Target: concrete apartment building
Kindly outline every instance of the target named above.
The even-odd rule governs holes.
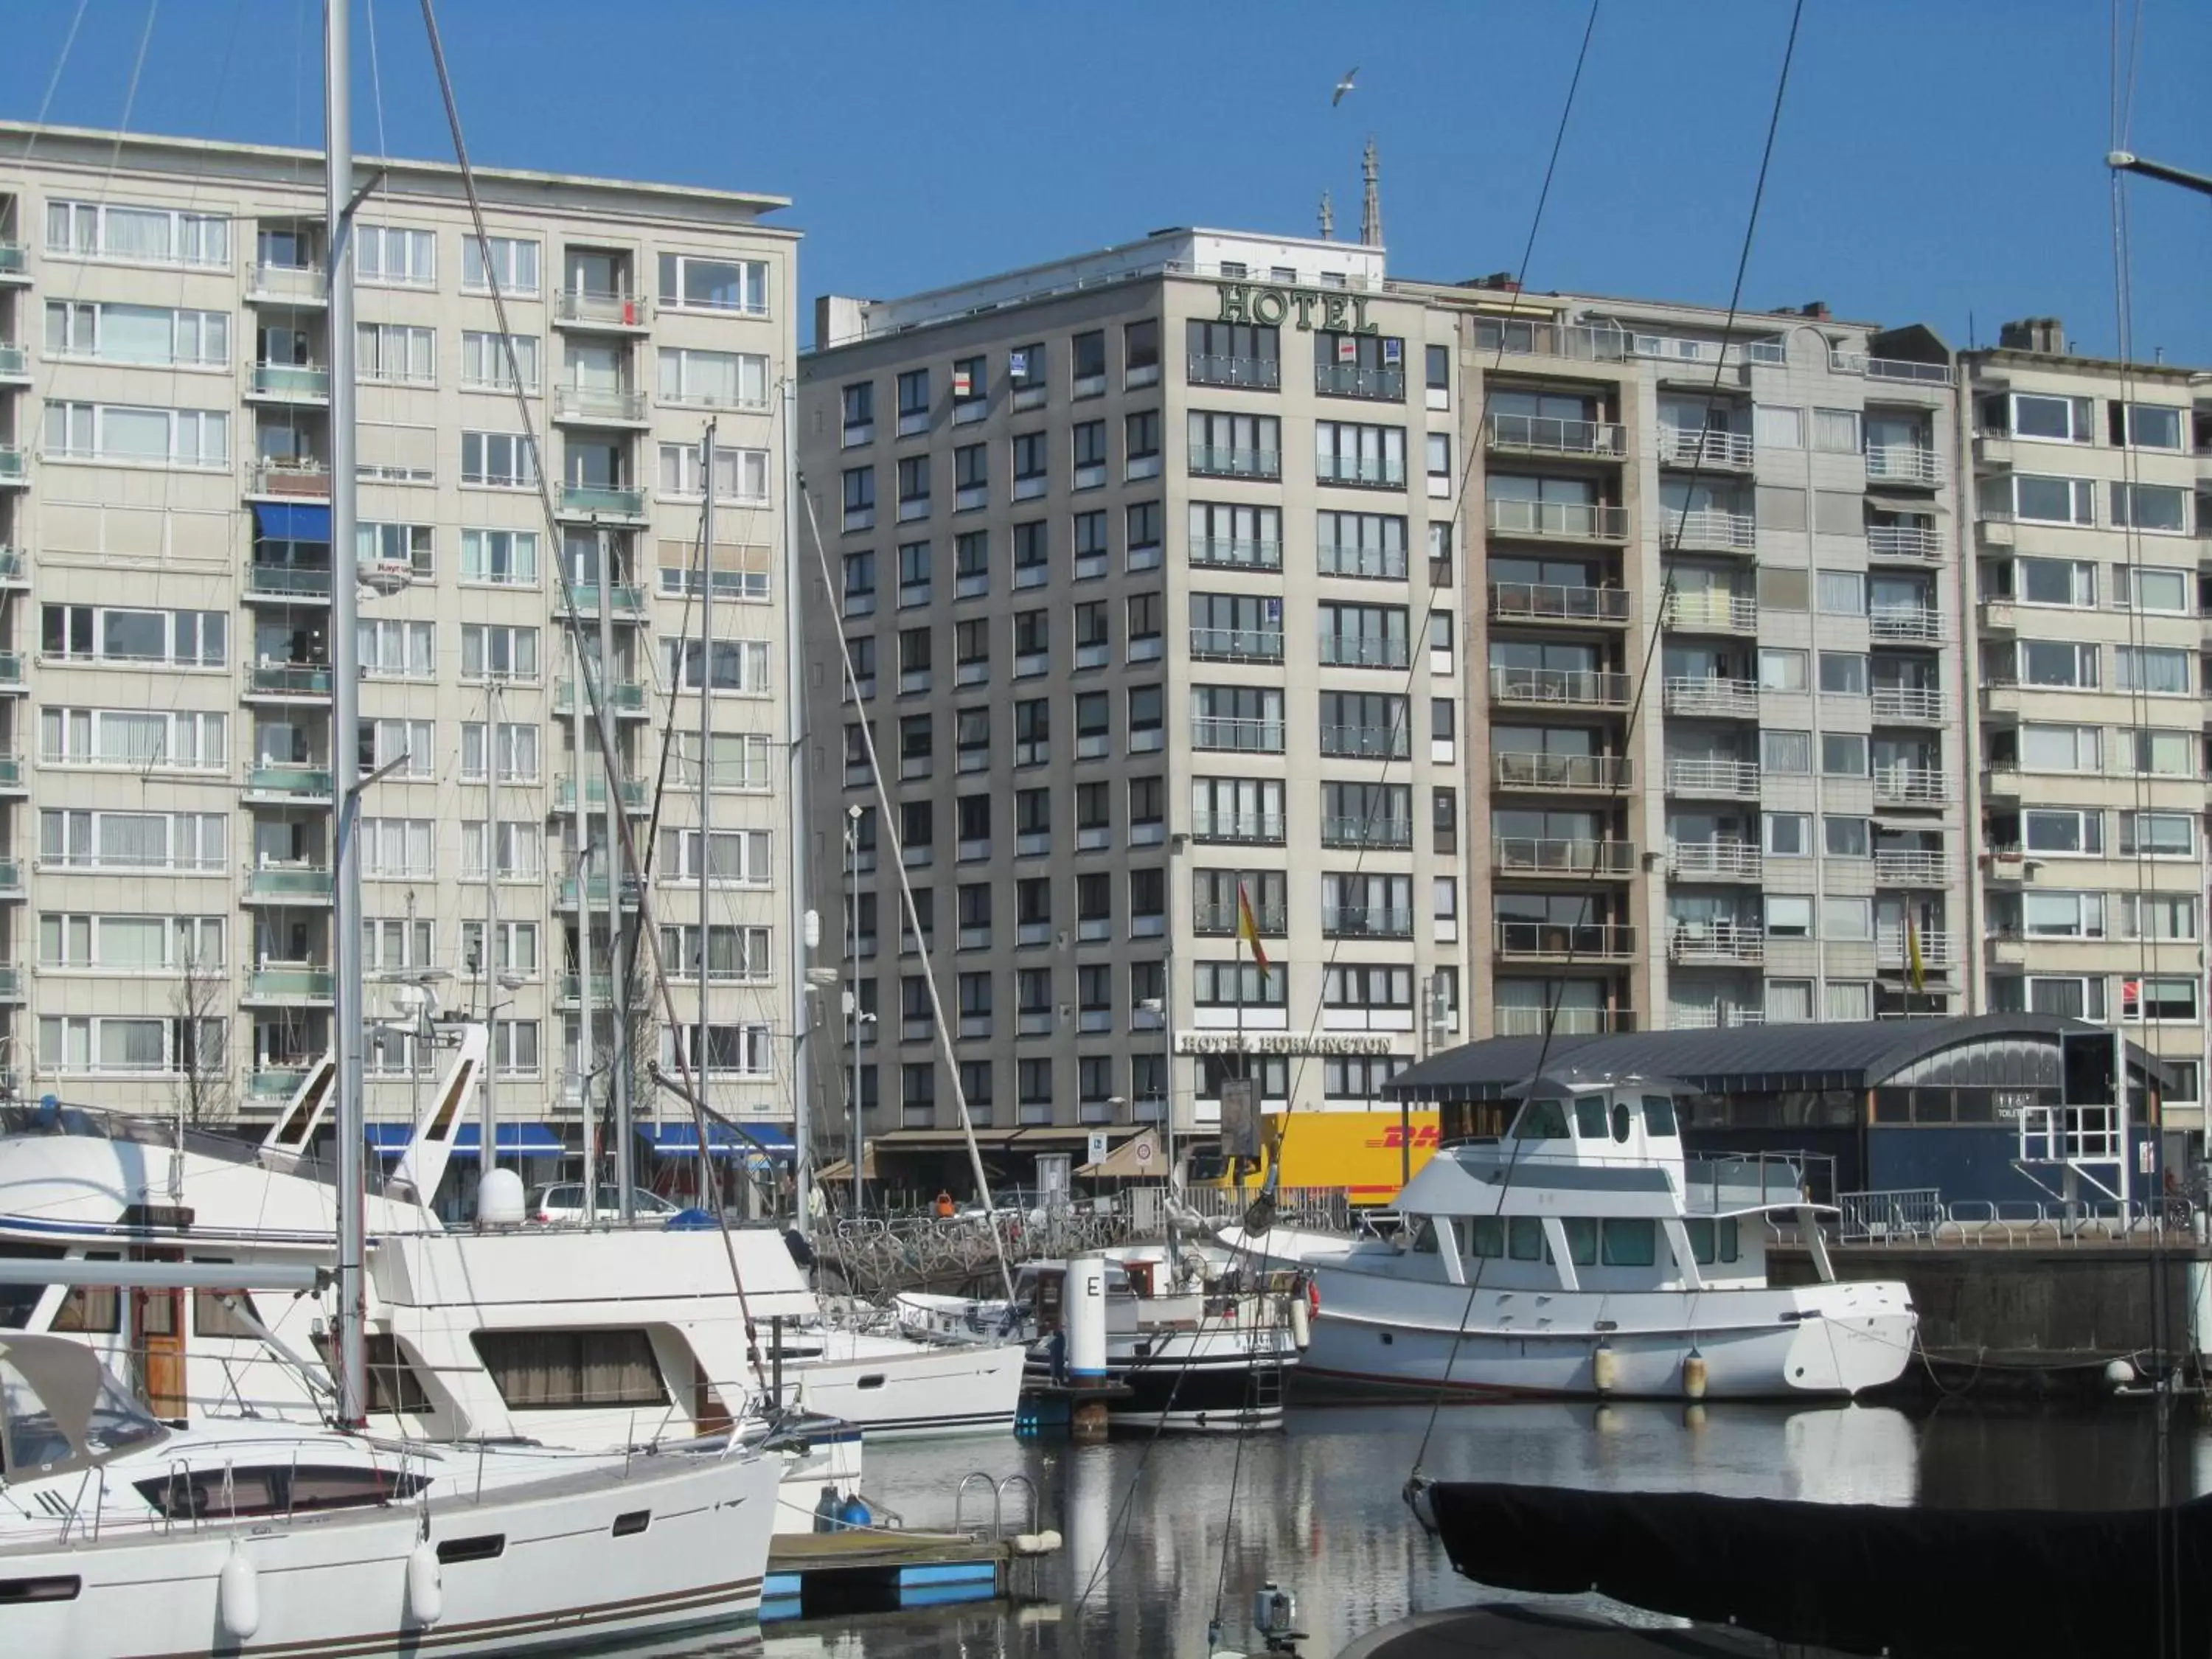
[[[0,771],[0,935],[8,1069],[21,1095],[248,1123],[275,1109],[329,1042],[334,769],[404,760],[366,799],[362,830],[371,1015],[392,1012],[380,976],[443,969],[440,1004],[492,1016],[500,1109],[533,1151],[576,1142],[577,929],[592,927],[601,1068],[611,1050],[606,860],[578,887],[580,848],[607,844],[607,802],[593,734],[580,769],[563,566],[594,657],[605,639],[627,780],[618,805],[644,835],[672,707],[677,749],[650,889],[672,963],[696,961],[700,867],[710,867],[714,1103],[730,1115],[788,1123],[787,699],[781,569],[787,467],[781,399],[794,361],[794,233],[762,222],[785,203],[774,196],[480,169],[491,248],[539,452],[532,453],[457,170],[415,161],[362,162],[356,340],[327,338],[321,158],[313,152],[0,125],[0,690],[9,756]],[[361,564],[386,576],[362,604],[361,731],[330,730],[328,376],[333,349],[357,353]],[[695,557],[703,495],[696,446],[709,420],[718,427],[713,651],[700,649]],[[406,1117],[416,1060],[406,1035],[380,1030],[368,1054],[372,1118]],[[714,847],[702,860],[694,797],[702,682],[712,678]],[[641,1062],[670,1041],[640,994]],[[679,1021],[699,1018],[689,980],[674,992]]]
[[[1962,452],[1971,457],[1978,584],[1980,878],[1990,1009],[2057,1012],[2119,1024],[2175,1070],[2164,1114],[2168,1129],[2200,1131],[2206,1034],[2204,957],[2206,727],[2200,538],[2208,521],[2203,455],[2212,447],[2212,390],[2201,370],[2091,359],[2073,353],[2057,319],[2007,324],[1996,349],[1963,353]]]
[[[817,301],[816,347],[801,363],[801,463],[832,576],[805,589],[814,900],[860,957],[860,1091],[872,1134],[941,1131],[954,1121],[915,939],[891,945],[900,902],[860,732],[870,721],[959,1056],[960,1085],[981,1122],[1035,1147],[1091,1124],[1215,1120],[1223,1082],[1249,1064],[1269,1108],[1358,1109],[1431,1045],[1540,1029],[1552,1004],[1563,1032],[1964,1011],[1968,995],[1960,545],[1949,356],[1931,335],[1838,322],[1821,309],[1735,319],[1708,308],[1514,293],[1502,280],[1451,286],[1389,279],[1376,246],[1192,229],[904,300]],[[1272,971],[1236,970],[1238,880],[1250,895]],[[840,629],[860,696],[841,695]]]

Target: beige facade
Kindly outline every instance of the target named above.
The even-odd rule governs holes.
[[[2201,455],[2212,416],[2200,372],[2089,359],[2070,352],[2057,319],[2007,325],[1997,349],[1966,354],[1961,446],[1974,469],[1978,571],[1979,778],[1989,1006],[2073,1014],[2124,1025],[2132,1037],[2178,1067],[2182,1081],[2166,1098],[2169,1128],[2199,1129],[2204,1053],[2205,730],[2200,552],[2205,516]]]
[[[1247,1057],[1267,1106],[1354,1109],[1378,1103],[1381,1081],[1437,1043],[1540,1029],[1553,1004],[1560,1032],[1962,1011],[1967,1004],[1959,544],[1948,354],[1925,331],[1699,309],[1389,280],[1379,248],[1193,230],[899,301],[822,301],[801,376],[801,456],[831,575],[806,569],[814,897],[851,935],[857,840],[861,1092],[872,1134],[953,1121],[915,939],[894,951],[896,826],[972,1106],[994,1129],[1151,1121],[1206,1125]],[[1272,972],[1236,975],[1238,880],[1252,899]],[[858,730],[869,719],[899,823],[881,823]],[[839,629],[861,678],[860,707],[840,693]]]
[[[700,911],[694,761],[700,717],[696,545],[703,495],[696,448],[711,421],[726,463],[716,489],[714,816],[713,948],[715,1104],[735,1115],[790,1121],[783,522],[787,473],[781,404],[794,357],[795,233],[763,223],[776,197],[489,170],[478,173],[514,355],[510,358],[455,169],[418,162],[362,162],[356,341],[327,338],[320,157],[303,152],[0,125],[0,546],[6,548],[4,907],[9,1069],[23,1094],[215,1120],[270,1113],[329,1042],[333,768],[402,763],[364,799],[362,835],[371,1018],[392,1017],[392,975],[435,974],[441,1008],[494,1015],[501,1117],[574,1128],[578,847],[606,840],[596,738],[588,740],[580,838],[566,567],[586,651],[599,652],[604,605],[630,817],[641,840],[656,810],[652,903],[687,975]],[[357,353],[362,566],[383,573],[362,600],[361,732],[329,730],[328,362],[334,346]],[[369,1051],[371,1117],[404,1116],[416,1067],[407,1039],[386,1030]],[[679,1022],[699,1014],[688,981],[674,992]],[[655,807],[672,717],[678,751]],[[608,973],[604,908],[592,965]],[[648,1013],[641,1064],[664,1038]],[[518,368],[538,451],[513,393]]]

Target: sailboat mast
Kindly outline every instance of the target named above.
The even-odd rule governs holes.
[[[326,200],[330,408],[331,656],[332,690],[329,750],[336,813],[332,927],[335,968],[332,1032],[337,1088],[337,1419],[341,1427],[365,1426],[367,1412],[365,1334],[365,1129],[362,1046],[364,1036],[359,846],[358,671],[354,291],[348,0],[325,0]]]
[[[795,1215],[801,1230],[811,1228],[812,1152],[810,1133],[811,1040],[816,1025],[809,990],[810,947],[805,907],[811,889],[807,880],[803,647],[798,604],[798,553],[797,392],[795,375],[786,375],[783,395],[785,541],[781,592],[785,629],[787,801],[787,911],[791,980],[790,1002],[793,1028],[792,1084]]]
[[[710,770],[712,749],[714,659],[712,619],[714,579],[714,517],[716,425],[709,421],[702,436],[701,459],[703,495],[702,533],[701,642],[696,665],[700,704],[697,765],[698,858],[699,888],[696,952],[697,1025],[694,1057],[699,1101],[711,1109],[708,981],[711,904]],[[711,1189],[712,1150],[704,1141],[709,1120],[700,1119],[699,1192],[702,1205]]]

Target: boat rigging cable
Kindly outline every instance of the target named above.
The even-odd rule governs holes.
[[[961,1078],[958,1057],[937,983],[933,954],[921,928],[891,800],[882,774],[872,722],[867,719],[849,644],[841,627],[836,630],[844,695],[863,716],[855,725],[861,737],[878,808],[879,836],[889,839],[891,862],[898,880],[903,927],[910,928],[921,954],[933,1028],[943,1053],[986,1226],[989,1231],[1007,1304],[1016,1303],[1010,1265]],[[803,503],[827,602],[834,610],[836,588],[811,495],[801,478],[797,494]],[[856,949],[853,967],[856,987],[860,964]]]
[[[1736,321],[1802,17],[1804,0],[1795,0],[1748,216],[1741,241],[1728,311],[1721,328],[1721,348],[1716,356],[1712,385],[1708,392],[1708,411],[1718,402],[1722,379],[1727,367],[1728,337]],[[1409,1502],[1421,1481],[1425,1457],[1443,1404],[1449,1395],[1451,1372],[1479,1292],[1488,1257],[1477,1257],[1461,1321],[1457,1322],[1406,1487]],[[1662,584],[1634,695],[1626,721],[1622,747],[1625,754],[1644,706],[1652,665],[1661,654],[1660,635],[1673,587],[1672,569],[1662,567]],[[1544,1029],[1531,1077],[1542,1077],[1556,1030],[1559,1004],[1555,998],[1547,1005]],[[1515,1137],[1500,1177],[1501,1193],[1510,1187],[1518,1162],[1522,1139]],[[1708,447],[1701,441],[1680,511],[1686,519]],[[1571,963],[1581,926],[1569,939],[1568,962]],[[1586,885],[1577,915],[1586,915],[1590,890]]]
[[[491,256],[488,230],[432,0],[421,0],[421,9],[455,155],[499,328],[515,407],[532,456],[543,456],[533,416],[529,406],[497,263]],[[577,697],[587,699],[600,741],[601,762],[610,800],[620,801],[619,750],[604,680],[611,666],[585,647],[582,614],[566,559],[554,559],[568,635],[577,648]],[[618,917],[623,898],[623,871],[629,872],[640,917],[636,931],[648,954],[664,1018],[672,1030],[679,1027],[645,872],[627,811],[609,814],[620,847],[621,869],[609,869],[609,896]],[[728,1224],[717,1210],[717,1226],[745,1328],[747,1355],[760,1386],[768,1387],[768,1374]],[[679,1043],[675,1056],[681,1081],[692,1103],[695,1129],[702,1149],[712,1145],[689,1055]],[[542,459],[534,470],[536,489],[550,549],[558,549],[562,539]],[[576,757],[576,799],[579,839],[587,842],[584,755]],[[589,936],[589,884],[580,873],[577,889],[579,921]],[[611,569],[599,570],[599,604],[614,604]]]

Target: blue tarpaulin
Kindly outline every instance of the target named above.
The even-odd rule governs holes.
[[[745,1125],[746,1132],[752,1139],[750,1144],[723,1124],[709,1124],[709,1148],[715,1158],[728,1158],[763,1152],[781,1159],[790,1159],[795,1152],[790,1132],[770,1124]],[[698,1140],[696,1125],[687,1122],[640,1126],[638,1133],[658,1154],[668,1157],[697,1156]]]
[[[331,509],[327,505],[300,503],[255,503],[253,508],[258,537],[264,540],[328,544],[331,540]]]
[[[519,1156],[560,1156],[567,1150],[557,1131],[544,1124],[502,1122],[496,1127],[496,1145],[500,1154]],[[389,1157],[402,1152],[414,1133],[414,1125],[386,1122],[366,1125],[368,1146]],[[473,1121],[461,1124],[453,1143],[453,1156],[474,1158],[481,1140],[479,1126]]]

